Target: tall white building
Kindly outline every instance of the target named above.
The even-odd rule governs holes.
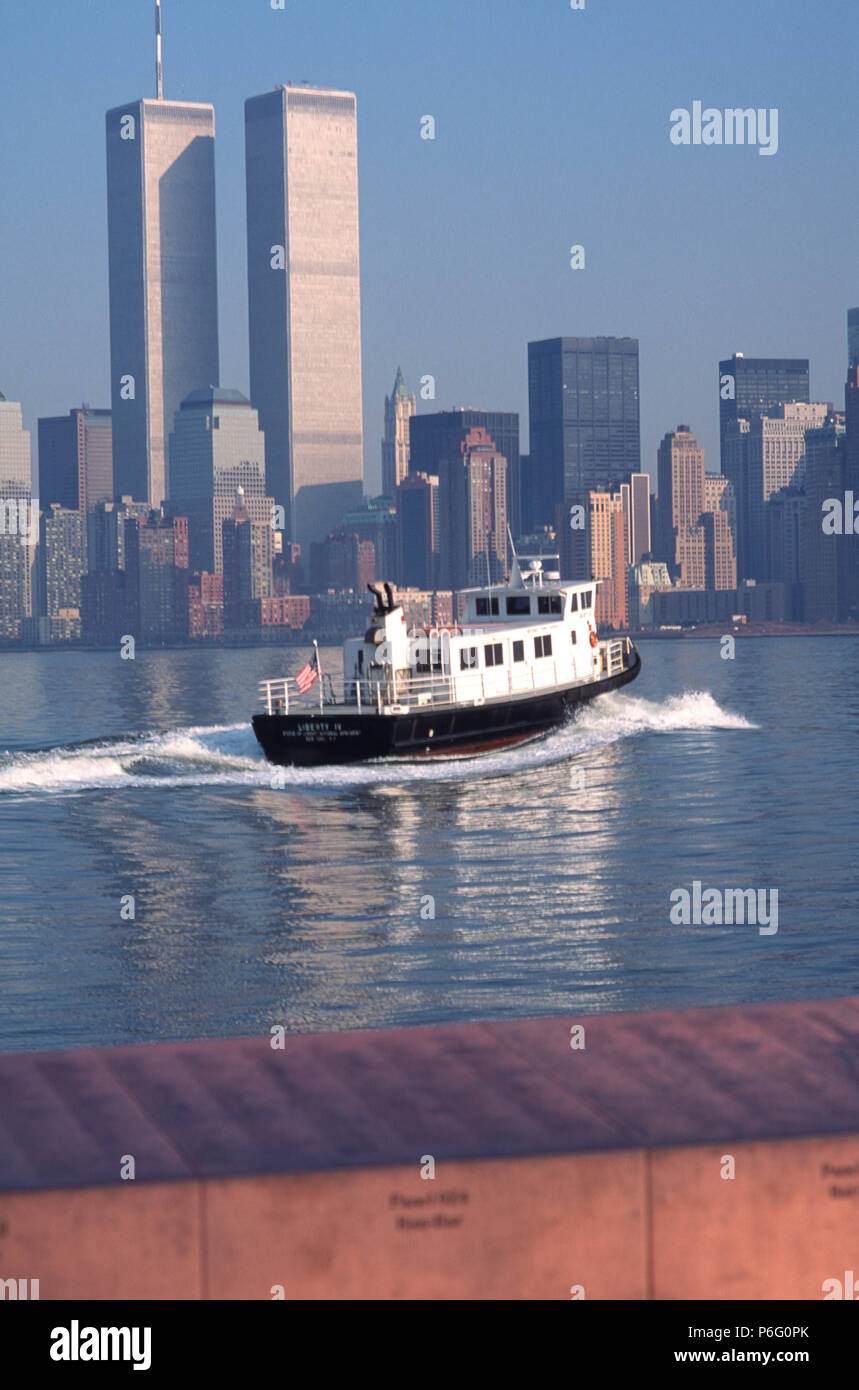
[[[106,112],[112,421],[115,496],[127,495],[156,507],[167,497],[167,440],[178,405],[193,390],[219,383],[214,164],[214,111],[212,105],[143,99]]]
[[[308,556],[310,542],[323,540],[362,499],[363,477],[356,97],[352,93],[284,86],[245,102],[247,226],[251,398],[266,438],[267,490],[285,510],[287,536]]]

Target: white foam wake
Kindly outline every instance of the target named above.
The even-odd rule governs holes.
[[[387,760],[350,766],[276,769],[264,759],[249,724],[186,727],[132,739],[120,739],[0,756],[0,793],[30,796],[79,793],[121,788],[226,786],[268,788],[275,776],[288,787],[326,789],[507,775],[560,761],[621,740],[642,735],[715,730],[747,730],[756,727],[740,716],[723,710],[708,692],[688,692],[659,703],[621,693],[604,695],[585,708],[579,717],[546,737],[512,750],[466,759],[445,759],[428,762]]]

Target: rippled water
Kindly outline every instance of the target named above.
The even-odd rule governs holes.
[[[859,991],[859,896],[851,861],[857,837],[856,750],[859,645],[850,638],[742,639],[734,661],[722,661],[718,642],[642,642],[643,673],[633,686],[594,702],[576,721],[541,741],[478,759],[285,770],[285,787],[275,787],[248,725],[258,678],[298,668],[306,654],[268,650],[146,653],[127,663],[108,653],[7,654],[0,658],[0,829],[3,846],[0,915],[0,1048],[11,1049],[267,1032],[274,1022],[299,1030],[819,996]],[[669,920],[669,893],[697,879],[707,886],[778,889],[779,930],[764,937],[752,926],[674,926]],[[336,674],[337,653],[323,652],[325,668]]]

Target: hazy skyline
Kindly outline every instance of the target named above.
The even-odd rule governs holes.
[[[421,413],[460,405],[521,413],[523,452],[527,445],[527,341],[558,336],[629,335],[640,339],[642,466],[654,474],[658,440],[683,420],[705,448],[708,470],[718,469],[718,361],[738,350],[750,356],[810,357],[812,400],[843,401],[846,309],[859,302],[855,239],[859,198],[851,163],[857,42],[854,7],[841,0],[811,6],[734,0],[700,10],[683,0],[647,5],[588,0],[585,11],[572,11],[567,0],[542,0],[537,10],[507,0],[469,5],[378,0],[360,9],[328,0],[274,11],[267,0],[164,0],[164,80],[166,97],[215,105],[221,385],[248,392],[243,102],[289,80],[357,92],[363,341],[365,479],[369,492],[378,490],[384,401],[399,362]],[[154,94],[154,4],[138,0],[119,9],[103,0],[10,9],[4,17],[5,50],[13,57],[0,100],[4,115],[0,391],[21,403],[34,440],[37,417],[62,414],[82,402],[109,405],[109,343],[104,118],[111,106]],[[761,159],[756,148],[676,146],[669,139],[671,112],[699,101],[716,108],[747,106],[779,111],[778,153]],[[418,384],[426,373],[436,378],[436,399],[422,400]],[[570,246],[585,246],[585,270],[570,269]],[[436,140],[419,138],[423,115],[436,119]]]

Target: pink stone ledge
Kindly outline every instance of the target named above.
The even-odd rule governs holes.
[[[318,1035],[287,1034],[284,1050],[273,1050],[268,1037],[0,1055],[0,1190],[8,1192],[121,1184],[118,1155],[133,1154],[138,1181],[151,1182],[297,1173],[403,1164],[430,1152],[437,1161],[561,1155],[859,1132],[859,997],[808,1002],[342,1032]],[[585,1049],[571,1050],[570,1030],[577,1024],[585,1028]]]

